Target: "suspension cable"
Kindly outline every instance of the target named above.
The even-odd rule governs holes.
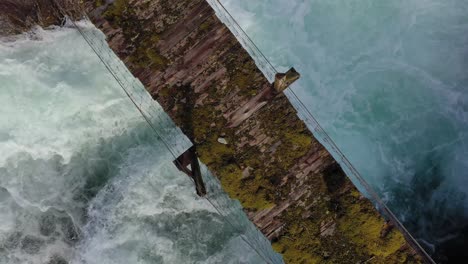
[[[318,122],[307,107],[290,86],[284,93],[290,92],[292,96],[299,103],[299,107],[303,109],[315,126],[314,130],[323,134],[324,139],[341,159],[344,164],[353,175],[358,180],[379,206],[387,213],[389,217],[419,250],[430,263],[435,263],[424,249],[409,232],[397,218],[394,214],[381,199],[371,186],[364,180],[360,174]],[[135,100],[130,92],[129,93],[120,79],[106,62],[93,45],[91,40],[86,37],[85,34],[73,19],[69,19],[77,30],[101,61],[117,82],[124,92],[138,110],[150,127],[155,133],[157,138],[161,140],[166,147],[177,162],[177,156],[170,146],[154,126],[141,108]],[[232,25],[238,29],[238,34],[251,44],[253,51],[257,51],[260,55],[259,59],[263,58],[264,62],[269,66],[273,73],[279,73],[265,55],[241,27],[231,14],[219,0],[214,0],[233,21]],[[240,238],[250,247],[267,263],[269,262],[241,233]],[[207,196],[206,199],[225,220],[235,229],[237,229],[221,212]],[[66,17],[69,17],[62,7],[56,2],[57,6]],[[273,263],[272,259],[269,260]],[[89,19],[85,16],[88,21]]]
[[[138,110],[143,117],[146,122],[155,133],[156,138],[161,141],[168,150],[173,157],[175,161],[181,165],[177,158],[178,158],[175,153],[171,148],[170,145],[152,123],[145,112],[141,109],[141,105],[144,97],[140,97],[141,101],[139,106],[134,97],[133,94],[126,89],[123,83],[111,67],[105,60],[98,50],[93,42],[86,35],[83,31],[70,16],[68,16],[64,9],[56,2],[55,2],[57,6],[65,17],[72,22],[73,26],[77,29],[80,34],[96,55],[104,65],[107,70],[117,82],[124,92],[126,96],[130,99],[132,103]],[[266,263],[276,263],[266,252],[265,256],[249,241],[241,231],[237,229],[235,225],[228,219],[208,196],[203,196],[208,202],[228,224],[234,228],[240,235],[239,237]],[[88,17],[85,15],[86,20],[90,21]],[[261,244],[262,245],[261,241],[257,241]],[[147,96],[151,97],[148,93]],[[192,181],[194,180],[190,178]]]
[[[372,197],[374,201],[378,204],[381,209],[385,211],[387,215],[390,219],[410,241],[423,255],[423,256],[427,262],[436,264],[431,257],[415,238],[409,232],[390,209],[383,201],[374,189],[370,186],[344,154],[320,124],[305,104],[294,91],[291,86],[284,92],[287,96],[288,91],[292,96],[288,96],[289,98],[293,97],[299,103],[298,107],[304,109],[305,113],[315,125],[314,130],[323,134],[324,141],[328,142],[330,146],[336,154],[340,156],[343,165],[347,167],[349,172],[353,174],[353,175]],[[274,73],[278,73],[275,67],[255,43],[244,30],[223,4],[218,0],[209,0],[207,1],[217,3],[221,7],[220,10],[225,12],[233,22],[231,26],[235,27],[237,32],[250,44],[252,49],[260,54],[260,58],[256,59],[263,59]]]

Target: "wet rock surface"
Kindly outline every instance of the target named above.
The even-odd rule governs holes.
[[[218,177],[227,192],[242,203],[248,216],[267,237],[273,241],[274,248],[282,254],[288,263],[395,263],[415,263],[419,261],[398,231],[393,229],[384,237],[379,236],[386,224],[367,199],[363,199],[336,162],[311,134],[287,99],[281,94],[236,127],[229,127],[229,117],[270,85],[247,53],[232,34],[217,18],[213,11],[205,1],[131,1],[118,1],[100,14],[94,10],[94,22],[107,36],[111,47],[185,132],[193,139],[200,157]]]
[[[44,27],[47,27],[53,25],[59,25],[63,22],[63,17],[58,8],[57,4],[69,12],[76,17],[78,17],[81,10],[79,1],[67,0],[2,0],[0,3],[0,36],[4,35],[19,34],[28,30],[37,25]]]
[[[228,127],[228,117],[270,85],[247,53],[225,26],[221,23],[205,0],[156,0],[150,1],[140,0],[88,1],[74,10],[85,9],[93,21],[106,35],[110,45],[136,77],[140,79],[148,90],[196,145],[199,156],[217,176],[230,196],[240,201],[249,217],[264,234],[273,242],[273,247],[282,254],[287,263],[419,263],[419,257],[411,250],[398,230],[387,228],[384,220],[368,200],[363,198],[331,156],[309,131],[285,96],[281,94],[236,127]],[[26,29],[36,22],[42,25],[55,24],[59,21],[58,16],[49,21],[42,18],[54,10],[40,11],[24,1],[13,6],[20,8],[16,11],[0,15],[0,23],[8,24],[10,34]],[[59,230],[67,235],[68,243],[72,243],[80,236],[66,218],[59,219],[60,228],[53,225],[49,218],[42,221],[41,234],[47,236]],[[31,237],[25,242],[11,238],[10,247],[18,247],[20,242],[23,249],[33,253],[40,247],[40,241]],[[13,1],[0,2],[0,10],[10,10]],[[39,5],[46,4],[47,0],[36,0]],[[49,263],[62,263],[59,257]],[[30,21],[26,23],[10,22],[15,20]],[[40,15],[30,15],[30,8]]]

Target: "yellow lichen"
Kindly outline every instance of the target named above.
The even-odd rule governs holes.
[[[260,187],[262,180],[260,179],[251,179],[244,181],[242,179],[242,171],[237,165],[233,164],[228,165],[223,167],[219,170],[220,180],[222,185],[227,193],[233,198],[239,200],[242,204],[244,208],[251,210],[261,210],[269,208],[275,205],[270,202],[265,198],[266,192]]]
[[[252,62],[250,62],[246,64],[241,68],[236,68],[231,75],[228,85],[229,89],[236,89],[236,88],[240,90],[240,95],[247,96],[251,96],[255,95],[258,91],[255,85],[255,79],[258,75],[255,64]]]
[[[151,67],[153,69],[157,70],[161,70],[165,68],[169,62],[169,60],[158,52],[156,45],[159,40],[159,35],[154,35],[151,37],[141,38],[136,44],[136,48],[132,55],[130,56],[130,60],[132,64],[141,68]]]
[[[219,178],[225,191],[233,198],[238,199],[248,211],[257,211],[272,207],[279,202],[283,196],[295,190],[293,186],[278,184],[300,158],[304,156],[317,142],[313,139],[303,123],[292,113],[290,105],[281,100],[270,102],[268,107],[273,106],[267,111],[259,111],[256,115],[264,134],[280,143],[274,152],[251,148],[234,149],[236,144],[243,135],[235,135],[236,129],[226,129],[226,120],[222,117],[222,113],[209,103],[210,98],[217,104],[216,100],[229,92],[239,90],[238,95],[251,98],[263,87],[259,86],[261,74],[253,61],[242,51],[233,49],[227,56],[227,60],[223,61],[227,70],[227,88],[222,90],[215,87],[209,91],[209,98],[188,113],[181,102],[167,98],[176,96],[178,100],[189,97],[178,87],[163,87],[158,95],[172,101],[170,109],[185,109],[176,115],[176,120],[189,120],[199,157]],[[384,238],[379,238],[383,222],[367,200],[360,200],[360,193],[354,189],[344,195],[346,199],[335,198],[343,209],[340,213],[333,210],[328,198],[327,188],[321,177],[315,175],[306,181],[315,181],[314,184],[305,184],[313,194],[313,206],[306,208],[302,206],[289,207],[286,213],[281,215],[284,225],[284,235],[280,236],[273,244],[274,249],[283,254],[286,263],[361,263],[370,259],[369,263],[411,263],[411,258],[399,248],[405,243],[400,233],[393,231]],[[125,39],[133,44],[129,61],[138,67],[147,67],[151,65],[154,69],[163,69],[170,61],[161,54],[157,47],[162,29],[156,31],[148,29],[147,24],[132,15],[132,8],[128,8],[129,0],[116,0],[105,13],[105,17],[113,24],[117,24],[122,27]],[[320,224],[325,221],[334,221],[337,229],[331,237],[323,238],[320,234]],[[165,11],[172,22],[180,13],[175,9]],[[253,168],[247,178],[242,179],[242,170],[248,166]],[[208,31],[211,25],[208,21],[199,26],[199,31]],[[226,146],[217,141],[221,134],[230,143]],[[301,200],[304,205],[311,206],[312,200]],[[162,8],[169,8],[167,4]],[[303,217],[306,212],[309,216]]]
[[[386,237],[382,238],[381,233],[384,222],[376,213],[373,208],[368,208],[358,203],[346,203],[346,208],[345,213],[339,223],[339,228],[343,234],[353,242],[363,252],[378,259],[385,259],[390,256],[398,253],[399,249],[406,243],[402,234],[396,230],[392,230]],[[407,260],[403,256],[402,261]]]
[[[205,21],[207,22],[202,23],[199,28],[200,28],[201,31],[205,31],[205,30],[209,29],[210,25],[209,21]]]
[[[146,54],[148,58],[150,61],[150,66],[155,69],[163,69],[166,65],[168,62],[168,60],[163,56],[156,52],[154,49],[150,48],[146,50]]]
[[[94,5],[96,6],[94,7],[99,7],[103,5],[104,5],[104,0],[96,0]]]
[[[323,263],[323,257],[320,250],[321,247],[318,223],[316,221],[309,219],[303,219],[301,216],[305,209],[296,206],[288,208],[288,212],[284,216],[284,222],[286,223],[285,230],[285,234],[272,244],[274,249],[278,252],[282,254],[285,261],[287,263],[308,264]]]
[[[127,8],[129,0],[115,0],[112,5],[108,8],[104,14],[104,17],[109,20],[114,21],[116,21],[118,24],[121,20],[122,16],[122,14]]]

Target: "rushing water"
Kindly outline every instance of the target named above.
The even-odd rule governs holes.
[[[380,194],[398,216],[428,250],[440,261],[455,256],[467,256],[468,214],[468,141],[468,0],[293,0],[289,1],[277,0],[252,1],[248,0],[222,0],[226,7],[275,66],[283,70],[293,65],[303,76],[294,88],[325,129],[362,175]]]
[[[74,263],[101,264],[110,263],[264,263],[260,257],[242,241],[238,229],[229,224],[207,201],[196,196],[192,182],[172,165],[172,157],[147,124],[75,29],[59,29],[47,30],[37,29],[31,33],[12,40],[0,42],[0,255],[0,263],[46,263],[53,264]],[[247,221],[242,210],[222,194],[224,208],[238,208],[232,212],[238,221]],[[262,250],[272,250],[265,243]]]

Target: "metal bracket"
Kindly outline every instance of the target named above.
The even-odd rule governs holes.
[[[273,84],[273,86],[276,92],[279,93],[283,91],[289,87],[289,86],[300,78],[300,74],[293,68],[292,68],[285,73],[277,73],[275,76],[275,80]]]
[[[190,148],[175,160],[173,162],[178,169],[194,180],[196,191],[198,196],[202,197],[207,194],[206,188],[201,174],[200,166],[196,152],[195,146],[193,146]],[[188,167],[190,164],[190,168]]]

